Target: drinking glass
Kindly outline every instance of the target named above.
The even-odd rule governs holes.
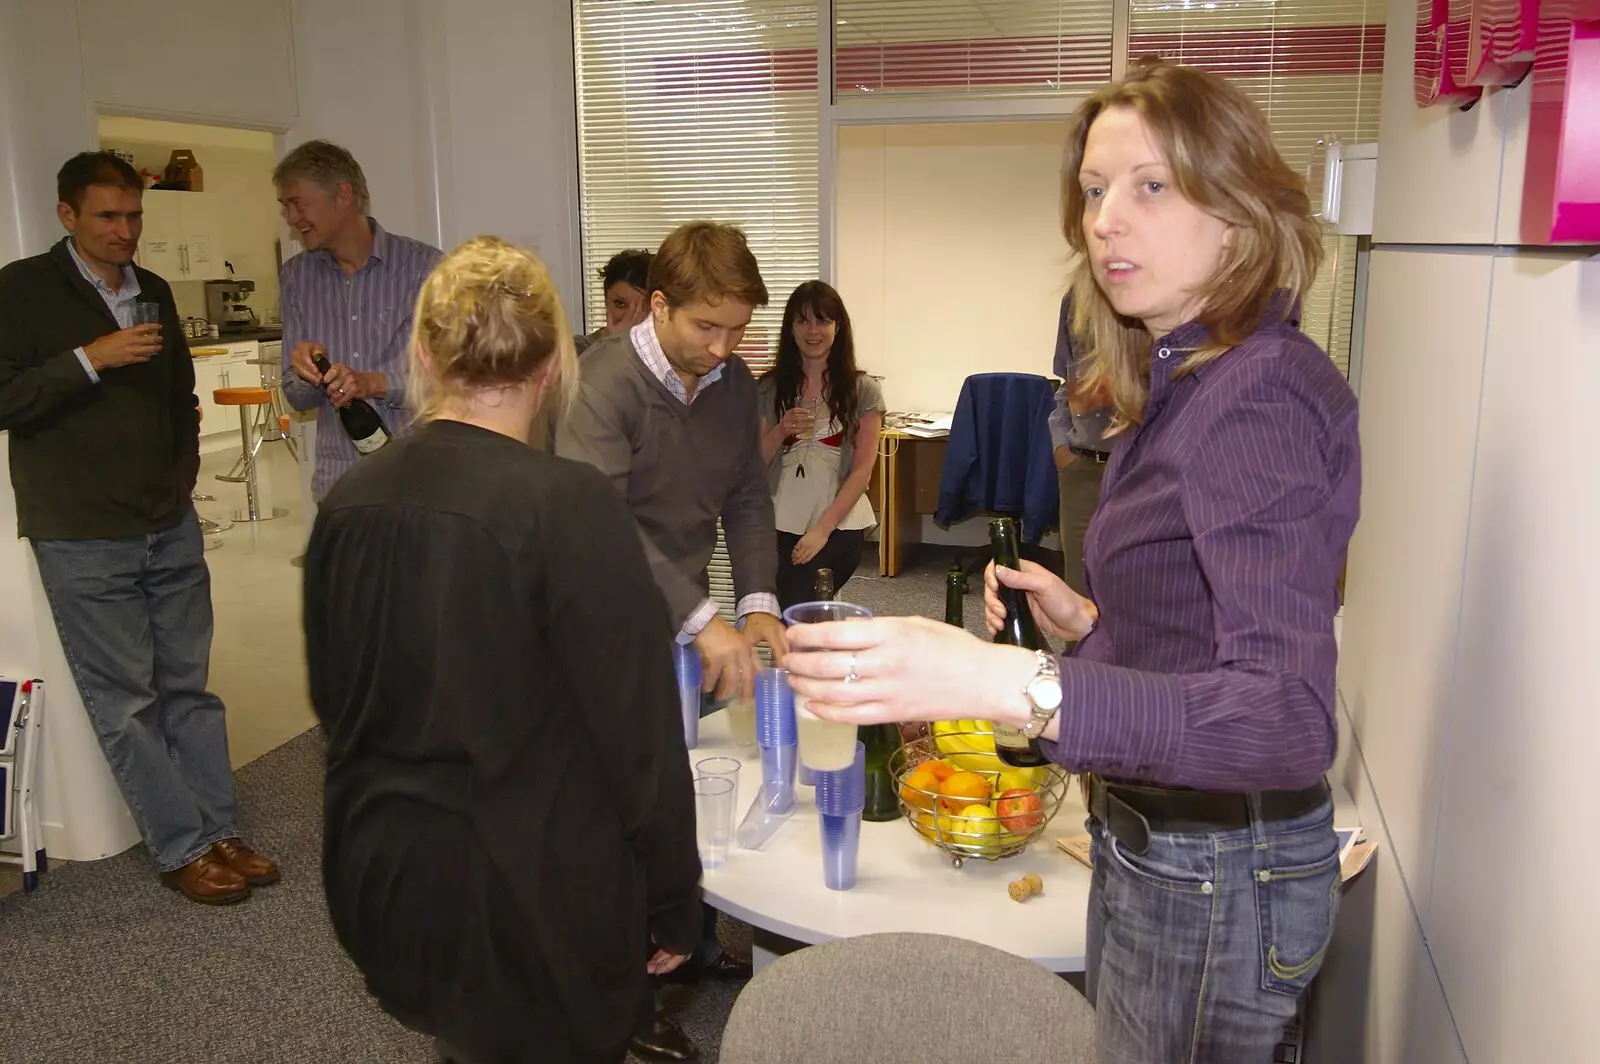
[[[150,324],[160,324],[160,304],[153,302],[134,302],[131,307],[132,315],[132,324],[136,326]]]

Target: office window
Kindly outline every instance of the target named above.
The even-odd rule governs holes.
[[[771,359],[785,299],[798,284],[818,276],[817,7],[811,0],[577,0],[574,6],[585,311],[589,329],[605,321],[599,269],[615,251],[632,247],[653,249],[678,224],[702,218],[741,226],[758,260],[772,303],[756,312],[739,352],[758,373]],[[720,542],[711,567],[712,594],[726,614],[733,609],[731,570]]]
[[[644,4],[619,0],[578,0],[575,6],[580,152],[580,185],[587,322],[603,323],[603,296],[597,272],[614,252],[631,247],[654,249],[668,232],[684,222],[704,218],[741,226],[758,258],[774,304],[757,312],[740,353],[754,364],[770,356],[784,300],[798,283],[818,276],[817,28],[815,4],[804,0],[668,0]]]
[[[1371,0],[1130,0],[1129,57],[1159,55],[1227,77],[1254,99],[1267,114],[1277,145],[1289,164],[1303,174],[1312,168],[1319,138],[1332,136],[1345,141],[1377,140],[1386,6]],[[1348,373],[1355,279],[1355,238],[1327,235],[1327,259],[1305,308],[1302,326]],[[1320,177],[1316,175],[1310,190],[1315,203],[1320,197]]]
[[[1107,82],[1111,75],[1113,0],[835,0],[835,98],[839,99],[871,97],[918,97],[1030,96],[1078,91]]]

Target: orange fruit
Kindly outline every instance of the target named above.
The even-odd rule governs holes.
[[[934,795],[939,792],[939,779],[926,762],[917,766],[903,779],[899,796],[909,805],[923,809],[931,809],[934,802]]]
[[[955,772],[940,785],[941,805],[948,812],[958,813],[967,806],[976,803],[987,803],[992,795],[989,781],[981,775],[970,772]]]
[[[937,759],[922,763],[921,767],[927,767],[934,773],[938,781],[942,782],[957,773],[957,769],[945,761]]]

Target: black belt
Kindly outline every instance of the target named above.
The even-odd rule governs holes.
[[[1167,789],[1105,781],[1097,776],[1089,776],[1088,808],[1091,816],[1105,824],[1113,835],[1137,855],[1147,852],[1151,832],[1201,834],[1244,829],[1251,824],[1250,794]],[[1311,786],[1297,791],[1265,791],[1256,793],[1262,821],[1292,820],[1311,811],[1326,800],[1330,789],[1324,779]]]
[[[1086,458],[1098,464],[1104,464],[1108,461],[1109,453],[1105,451],[1100,451],[1086,448],[1074,447],[1068,448],[1076,455]]]

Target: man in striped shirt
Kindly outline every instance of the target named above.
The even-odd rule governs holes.
[[[387,232],[367,213],[371,202],[362,168],[346,149],[319,139],[296,147],[276,167],[273,177],[286,222],[295,231],[304,251],[284,264],[279,282],[285,359],[282,376],[284,395],[297,410],[317,409],[317,445],[312,491],[318,502],[359,455],[339,421],[338,410],[359,399],[368,400],[393,437],[409,428],[406,382],[413,309],[420,286],[442,254],[431,245]],[[326,375],[314,363],[319,354],[331,364]]]

